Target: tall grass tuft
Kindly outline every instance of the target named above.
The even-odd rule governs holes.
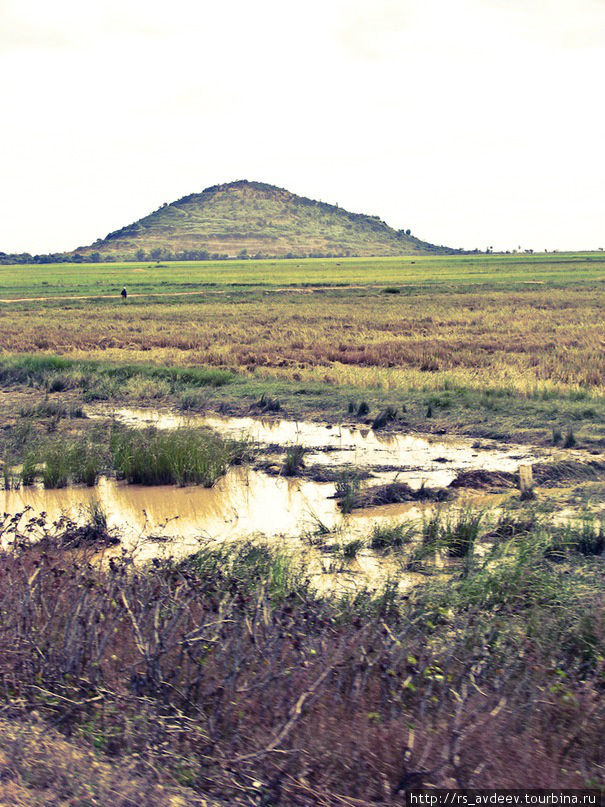
[[[92,486],[96,484],[99,476],[106,467],[104,446],[85,439],[80,439],[72,442],[58,441],[45,446],[41,454],[41,460],[43,464],[42,479],[45,488],[62,488],[71,483]],[[35,474],[35,465],[33,451],[30,457],[30,467]]]
[[[577,441],[572,427],[568,427],[563,445],[564,448],[571,448],[576,446]]]
[[[52,489],[66,487],[70,479],[70,468],[69,457],[63,446],[59,442],[52,445],[47,446],[43,454],[43,464],[42,479],[44,487]]]
[[[484,514],[480,511],[476,511],[466,508],[461,510],[453,517],[447,518],[441,528],[439,542],[447,551],[450,557],[459,558],[466,557],[471,553],[478,536],[480,527]]]
[[[598,523],[591,517],[587,517],[578,522],[571,522],[560,528],[551,531],[551,539],[545,550],[545,556],[562,559],[568,556],[572,552],[587,556],[599,556],[605,552],[605,527],[602,521]]]
[[[37,471],[35,456],[32,450],[24,455],[21,472],[21,482],[23,486],[30,486],[34,484]]]
[[[379,430],[385,427],[389,423],[395,420],[397,416],[397,409],[391,406],[387,406],[384,410],[382,410],[374,420],[371,427],[375,430]]]
[[[407,523],[403,522],[399,523],[394,522],[385,524],[375,524],[370,534],[370,547],[374,549],[387,551],[400,548],[405,544],[413,540],[416,530],[414,523]]]
[[[355,505],[356,498],[361,488],[361,481],[358,475],[352,473],[347,471],[343,471],[336,480],[335,487],[335,495],[338,500],[341,511],[345,514],[351,513]]]
[[[184,427],[170,432],[157,431],[152,428],[142,431],[127,429],[115,429],[111,436],[110,445],[112,464],[118,475],[131,483],[146,485],[171,484],[200,484],[209,488],[225,473],[230,465],[242,461],[248,452],[248,445],[242,441],[226,440],[208,431]]]
[[[5,490],[17,489],[19,486],[19,476],[13,471],[13,459],[10,455],[6,455],[4,459],[2,473],[4,491]]]
[[[283,472],[285,476],[295,476],[299,470],[304,466],[304,460],[305,448],[301,445],[298,444],[287,447],[286,453],[283,464]]]
[[[287,553],[250,542],[238,543],[217,547],[205,547],[181,563],[182,567],[193,572],[203,579],[222,578],[226,577],[238,582],[237,586],[242,590],[252,592],[257,589],[260,580],[264,582],[270,595],[278,601],[294,593],[301,595],[308,593],[309,583],[300,566]]]

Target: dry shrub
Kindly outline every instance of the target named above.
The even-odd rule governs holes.
[[[66,543],[39,521],[18,523],[13,519],[4,531],[12,546],[0,558],[0,689],[9,715],[18,717],[31,708],[81,746],[91,745],[117,766],[136,758],[138,770],[155,771],[154,781],[188,786],[193,793],[228,804],[315,805],[401,803],[401,790],[413,784],[472,786],[575,787],[599,777],[605,758],[603,743],[603,597],[590,574],[603,574],[597,563],[578,567],[577,579],[544,558],[542,545],[535,541],[494,568],[487,566],[453,584],[424,589],[404,601],[389,584],[384,591],[325,601],[312,592],[301,570],[288,565],[287,558],[265,548],[245,544],[222,550],[204,549],[184,563],[156,562],[147,568],[136,568],[126,552],[101,561],[94,548],[60,549]]]

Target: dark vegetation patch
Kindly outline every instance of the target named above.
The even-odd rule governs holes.
[[[241,441],[225,439],[207,430],[184,428],[167,431],[158,431],[152,428],[146,430],[124,429],[113,429],[110,440],[112,466],[119,478],[124,478],[130,483],[147,485],[170,484],[198,484],[209,488],[228,470],[229,466],[242,462],[249,452],[247,444]]]
[[[378,416],[372,421],[372,428],[375,430],[379,430],[385,428],[389,424],[393,422],[397,419],[397,409],[391,406],[388,406],[380,412]]]
[[[499,472],[477,469],[473,470],[468,470],[459,472],[456,477],[449,485],[450,488],[471,488],[478,489],[501,488],[510,488],[516,486],[518,475],[510,472]]]
[[[289,458],[289,449],[282,461],[277,458],[271,459],[255,460],[253,468],[272,476],[291,476],[321,483],[337,483],[345,477],[354,477],[360,480],[370,478],[374,475],[375,468],[367,469],[352,465],[341,465],[335,466],[317,463],[308,465],[304,462],[299,462],[296,457]]]
[[[558,484],[576,480],[600,480],[605,478],[605,462],[598,460],[577,461],[572,459],[553,462],[539,463],[532,465],[532,471],[535,484],[545,487],[550,487]],[[450,483],[449,488],[470,488],[479,489],[502,488],[513,488],[519,486],[519,472],[490,471],[478,469],[459,472],[454,480]]]
[[[261,413],[275,413],[281,411],[281,406],[280,401],[269,396],[265,393],[263,393],[258,401],[250,407]]]
[[[393,549],[398,549],[412,540],[415,534],[415,525],[404,522],[400,523],[393,522],[389,524],[376,524],[372,529],[370,536],[370,547],[376,550],[389,551]]]
[[[577,480],[600,480],[605,479],[605,461],[597,460],[578,461],[574,460],[568,460],[549,463],[540,463],[533,465],[533,475],[537,484],[546,487],[562,482]]]
[[[68,390],[80,390],[85,400],[106,400],[117,397],[121,387],[132,379],[145,380],[149,382],[164,382],[171,393],[178,393],[188,388],[219,387],[234,382],[236,378],[235,374],[226,370],[210,367],[193,368],[160,366],[140,364],[118,364],[90,361],[81,361],[55,356],[25,354],[3,359],[0,363],[0,385],[7,386],[17,384],[44,389],[48,392],[62,392]]]
[[[419,501],[426,501],[443,502],[450,498],[451,494],[448,490],[440,488],[428,488],[423,485],[417,489],[413,489],[406,483],[400,483],[396,482],[357,489],[352,495],[352,501],[347,503],[351,509],[355,509],[397,503]],[[337,489],[337,496],[341,510],[347,495],[346,489],[340,496]]]

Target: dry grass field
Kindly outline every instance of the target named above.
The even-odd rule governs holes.
[[[605,375],[603,316],[605,293],[579,288],[546,290],[540,287],[514,291],[391,294],[371,289],[323,289],[305,293],[293,289],[267,293],[255,290],[195,299],[135,298],[124,305],[105,300],[22,304],[4,307],[0,321],[0,345],[7,353],[40,351],[82,358],[147,362],[180,366],[219,366],[289,379],[392,389],[419,386],[436,390],[452,387],[479,389],[503,387],[522,394],[545,390],[563,393],[581,389],[592,395],[602,394]]]
[[[20,354],[61,355],[79,365],[92,361],[114,367],[141,365],[159,368],[221,368],[236,372],[233,382],[206,396],[206,406],[242,409],[264,394],[277,396],[291,416],[343,417],[350,401],[406,408],[408,423],[425,430],[433,427],[505,437],[529,427],[531,440],[571,425],[601,442],[603,434],[605,259],[600,256],[510,256],[407,259],[208,262],[143,268],[139,265],[3,267],[0,271],[8,295],[0,306],[0,346],[7,361]],[[114,386],[104,397],[162,400],[175,391],[164,382],[148,379]],[[120,279],[125,277],[130,295],[124,304],[119,297]],[[427,423],[423,414],[431,408],[433,419]]]

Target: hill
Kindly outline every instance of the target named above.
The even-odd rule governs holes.
[[[409,230],[394,230],[377,217],[349,212],[339,207],[296,195],[284,189],[263,183],[242,180],[207,188],[200,193],[188,195],[170,204],[165,204],[149,215],[108,235],[91,245],[74,250],[72,256],[95,260],[193,259],[238,257],[392,256],[410,254],[447,254],[455,251],[425,242],[411,235]]]

